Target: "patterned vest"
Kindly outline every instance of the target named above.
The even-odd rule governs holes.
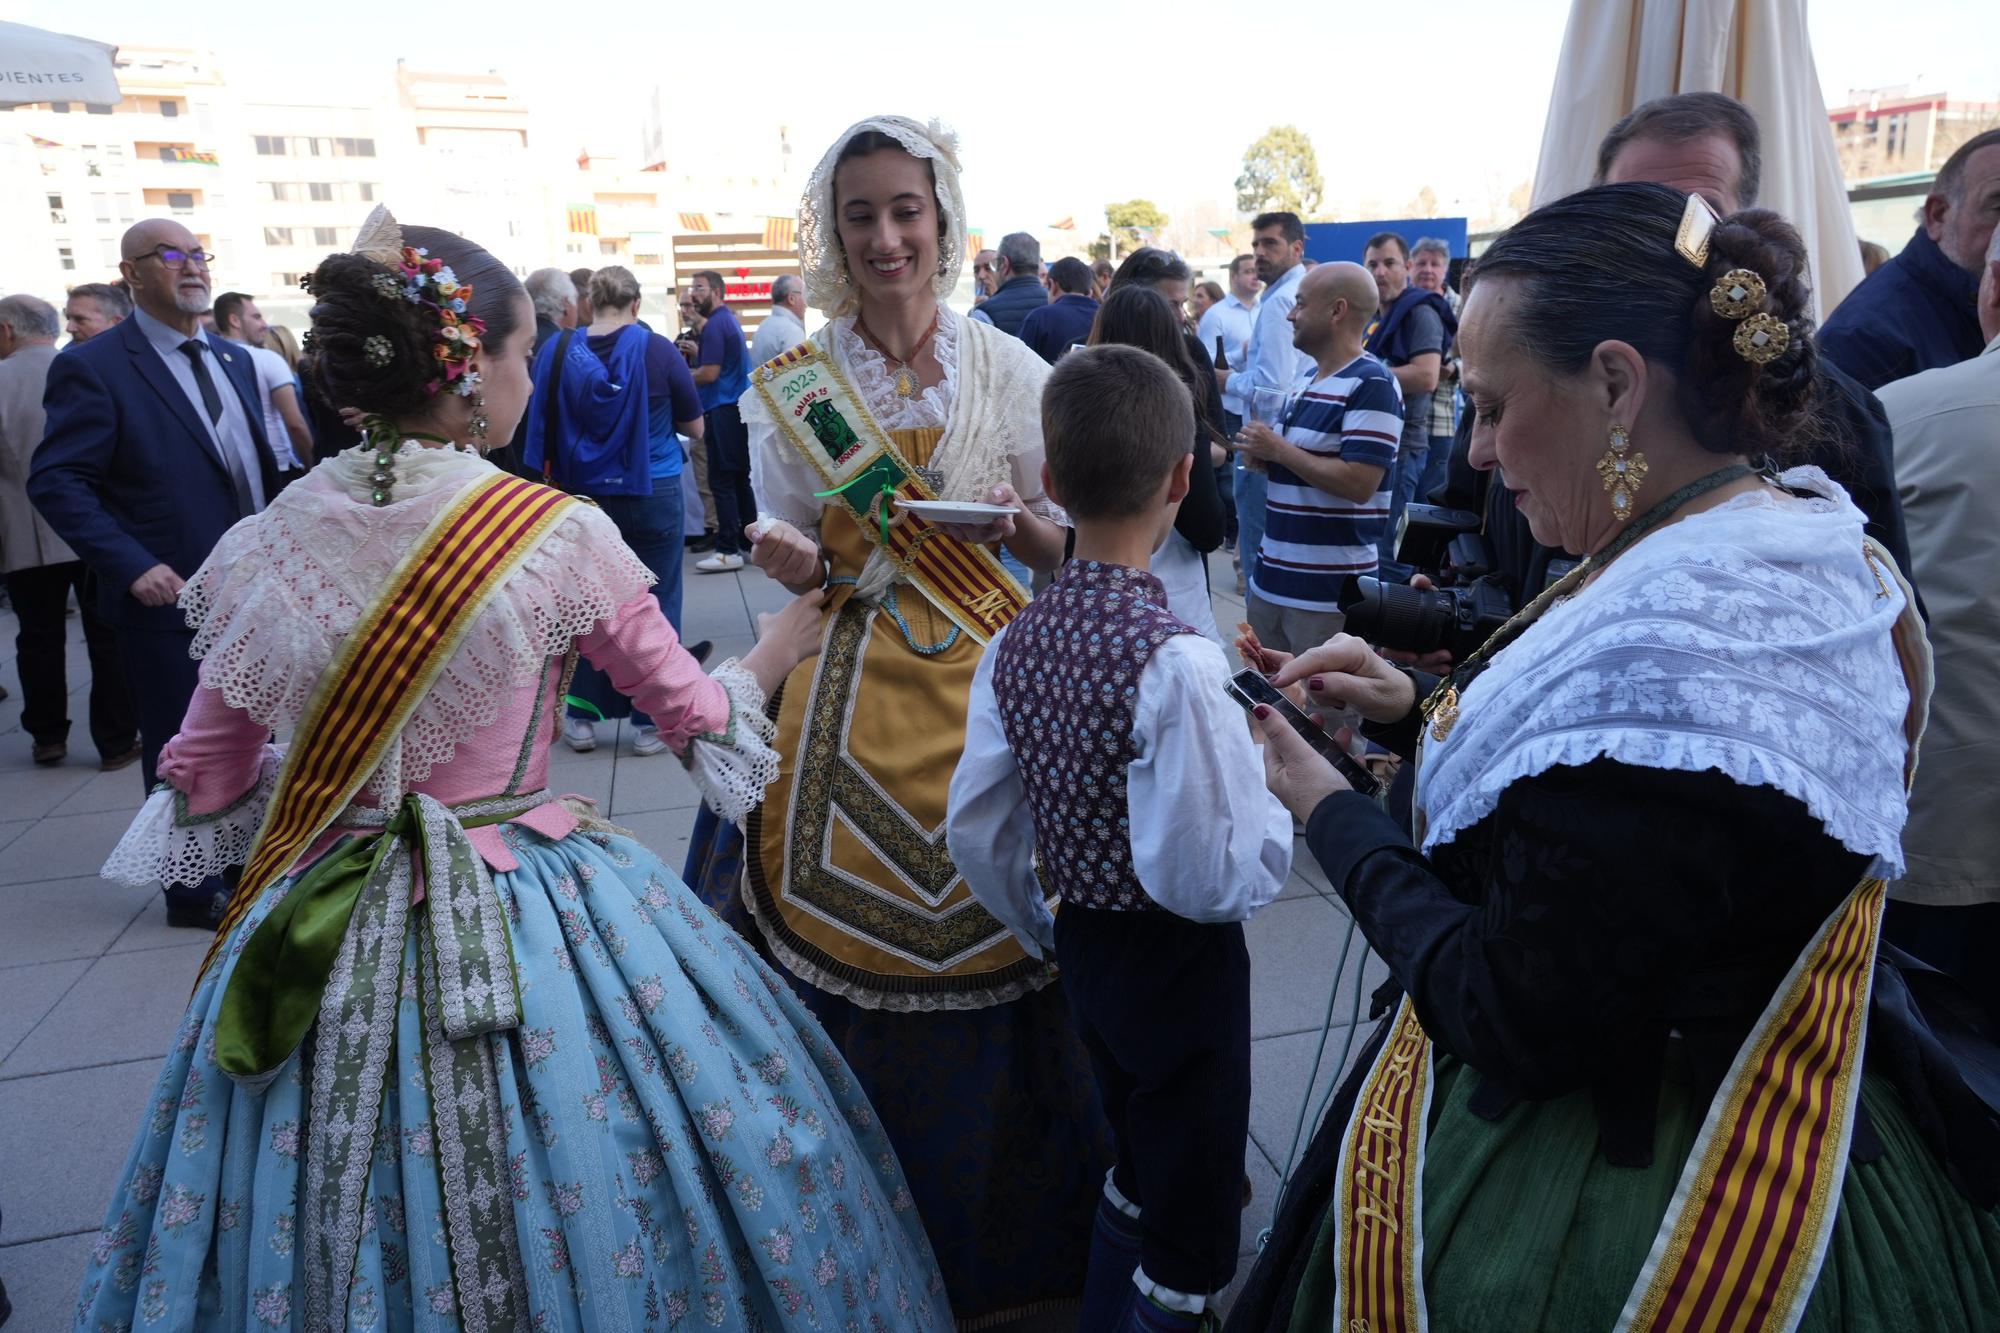
[[[1164,586],[1151,574],[1120,565],[1073,560],[1009,627],[998,648],[992,678],[1004,734],[1022,772],[1035,827],[1040,872],[1066,902],[1097,909],[1160,910],[1141,887],[1131,863],[1126,767],[1138,755],[1132,736],[1139,680],[1154,651],[1171,636],[1195,632],[1167,611]]]

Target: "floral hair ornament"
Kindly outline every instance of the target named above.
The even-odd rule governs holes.
[[[435,323],[436,336],[432,349],[437,375],[424,385],[427,397],[445,389],[468,398],[477,388],[477,377],[469,374],[472,360],[481,348],[485,322],[467,312],[474,292],[470,284],[461,283],[448,265],[428,255],[427,249],[403,245],[402,230],[386,206],[377,205],[359,231],[353,252],[386,268],[371,279],[375,292],[384,298],[421,306]],[[364,349],[371,365],[375,364],[372,342]]]
[[[395,355],[393,346],[388,338],[380,334],[371,336],[365,341],[363,349],[366,361],[371,367],[384,368],[391,364],[394,360]]]

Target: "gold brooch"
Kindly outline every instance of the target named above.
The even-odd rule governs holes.
[[[1430,734],[1434,740],[1442,742],[1448,737],[1458,719],[1459,713],[1458,693],[1455,686],[1448,686],[1429,714]]]
[[[1766,285],[1759,275],[1747,269],[1737,268],[1726,272],[1710,291],[1709,298],[1712,309],[1721,317],[1731,320],[1742,320],[1756,312],[1764,300],[1767,293]]]
[[[1758,313],[1745,320],[1736,331],[1733,342],[1736,351],[1747,360],[1760,365],[1768,363],[1783,355],[1789,346],[1790,334],[1786,325],[1768,313]]]

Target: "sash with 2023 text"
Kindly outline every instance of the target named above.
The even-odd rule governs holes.
[[[790,444],[810,464],[853,515],[868,540],[884,549],[899,571],[961,630],[983,645],[1027,605],[1026,594],[988,548],[953,540],[917,513],[890,510],[893,499],[933,500],[940,498],[919,469],[908,462],[889,435],[866,409],[829,353],[809,341],[769,361],[753,374],[753,385]]]

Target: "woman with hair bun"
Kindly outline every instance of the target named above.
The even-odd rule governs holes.
[[[402,228],[378,208],[352,253],[329,256],[315,271],[306,371],[327,397],[365,413],[366,443],[330,459],[223,538],[182,599],[202,657],[200,689],[160,764],[162,781],[104,870],[129,882],[189,882],[237,865],[242,875],[90,1258],[76,1328],[665,1329],[697,1311],[707,1326],[948,1328],[952,1315],[896,1157],[843,1059],[793,993],[643,845],[545,784],[563,696],[580,656],[646,709],[713,804],[740,815],[778,769],[764,702],[819,642],[817,594],[764,619],[756,647],[704,676],[661,613],[646,569],[600,510],[491,466],[484,449],[509,439],[529,397],[530,302],[505,266],[470,241],[433,228]]]
[[[1928,706],[1930,656],[1908,587],[1847,496],[1817,469],[1760,470],[1813,436],[1814,345],[1803,243],[1778,215],[1753,209],[1719,221],[1701,200],[1655,184],[1592,188],[1540,208],[1494,242],[1474,268],[1458,342],[1475,417],[1470,458],[1504,482],[1538,540],[1587,557],[1442,680],[1390,665],[1349,635],[1304,653],[1277,673],[1327,711],[1357,707],[1379,740],[1416,764],[1414,841],[1274,718],[1260,715],[1270,785],[1307,824],[1307,842],[1392,978],[1376,998],[1386,1014],[1289,1183],[1271,1237],[1230,1315],[1230,1329],[1930,1329],[1988,1327],[2000,1301],[2000,1150],[1990,1074],[1996,1053],[1945,979],[1878,940],[1885,884],[1902,872],[1905,796]]]

